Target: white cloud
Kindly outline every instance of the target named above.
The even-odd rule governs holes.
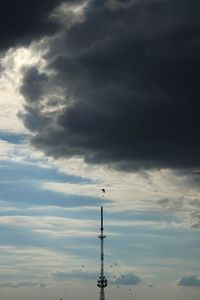
[[[6,160],[11,156],[12,156],[13,151],[15,151],[16,145],[13,144],[6,141],[0,140],[0,156],[1,160]]]
[[[53,11],[52,17],[56,19],[60,22],[61,22],[63,26],[68,28],[72,26],[72,24],[79,22],[82,22],[85,18],[84,14],[84,10],[87,5],[89,1],[90,0],[86,0],[76,4],[78,3],[64,3],[57,7],[54,12]]]
[[[16,282],[34,282],[38,283],[45,285],[50,285],[56,281],[53,274],[60,272],[66,272],[70,273],[75,272],[80,272],[82,269],[82,265],[85,264],[86,266],[86,270],[92,272],[96,272],[96,264],[95,264],[79,255],[75,255],[69,254],[67,249],[63,252],[56,250],[49,250],[45,248],[39,247],[30,247],[26,246],[20,247],[4,246],[0,246],[1,255],[0,256],[0,277],[4,278],[0,287],[6,287],[6,283],[10,282],[11,286],[9,287],[20,287],[20,285],[16,285]]]
[[[27,228],[34,231],[51,235],[58,236],[72,236],[76,235],[81,236],[85,236],[97,234],[92,230],[98,227],[98,222],[96,221],[84,219],[84,220],[72,218],[66,218],[47,216],[40,217],[24,216],[14,216],[0,216],[0,224]],[[88,232],[87,229],[90,229]]]
[[[105,200],[111,200],[111,203],[104,203],[109,211],[140,211],[148,210],[166,213],[172,215],[179,220],[168,224],[170,226],[176,226],[199,227],[199,210],[200,208],[198,198],[200,190],[200,186],[195,180],[190,172],[179,174],[169,169],[153,171],[130,173],[125,173],[113,170],[103,166],[88,165],[80,159],[72,159],[55,161],[51,158],[48,162],[62,173],[69,175],[78,176],[89,180],[87,182],[79,184],[51,182],[45,182],[41,183],[41,188],[62,193],[68,195],[72,194],[82,196],[99,198],[99,204],[103,204]],[[101,187],[106,189],[105,195],[102,194]]]
[[[6,161],[10,163],[12,163],[12,162],[21,164],[26,165],[31,165],[35,167],[48,168],[52,168],[50,164],[48,164],[48,160],[44,155],[42,152],[36,151],[32,148],[30,146],[29,142],[25,140],[24,141],[23,143],[18,144],[14,144],[10,142],[3,140],[0,139],[0,160],[2,161]]]
[[[19,91],[19,87],[21,82],[22,76],[22,70],[24,66],[30,65],[34,65],[40,63],[40,66],[42,66],[44,61],[41,58],[41,53],[39,50],[39,43],[37,47],[34,43],[30,48],[22,48],[12,49],[8,50],[4,56],[0,58],[0,64],[2,69],[0,73],[0,105],[1,109],[0,114],[0,124],[1,132],[18,133],[26,133],[27,131],[24,126],[22,121],[17,116],[20,110],[23,110],[23,98]]]
[[[133,173],[125,173],[113,170],[103,166],[88,165],[80,159],[59,160],[57,161],[51,158],[46,158],[44,154],[31,148],[27,142],[17,145],[4,141],[0,141],[0,156],[1,160],[36,166],[43,168],[57,169],[60,173],[72,176],[77,176],[85,179],[80,183],[65,183],[45,181],[40,182],[40,188],[69,195],[75,195],[89,197],[99,198],[99,205],[104,204],[108,212],[143,211],[155,211],[173,215],[175,218],[174,222],[161,223],[161,227],[170,226],[176,227],[183,226],[200,228],[199,218],[200,212],[199,198],[200,186],[195,180],[191,174],[184,174],[180,175],[168,169],[164,170]],[[101,191],[102,187],[107,191],[104,195]],[[157,225],[152,223],[150,226]],[[106,200],[110,201],[108,204]]]

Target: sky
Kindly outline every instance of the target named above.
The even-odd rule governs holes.
[[[1,300],[56,300],[99,299],[99,289],[95,284],[100,272],[100,242],[98,238],[100,227],[100,206],[104,205],[105,251],[105,274],[108,280],[108,286],[105,291],[106,299],[169,300],[198,300],[200,290],[200,163],[199,118],[200,19],[200,2],[196,0],[52,0],[33,1],[17,0],[12,2],[3,1],[0,13],[0,296]]]

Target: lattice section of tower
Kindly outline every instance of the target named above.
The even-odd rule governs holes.
[[[101,242],[100,248],[100,252],[101,266],[100,275],[98,279],[97,280],[97,285],[100,289],[100,300],[105,300],[105,295],[104,290],[107,286],[107,279],[105,278],[104,271],[104,239],[106,236],[104,235],[103,218],[103,206],[101,206],[101,222],[100,233],[99,237]]]

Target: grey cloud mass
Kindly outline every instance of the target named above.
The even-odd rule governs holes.
[[[0,50],[5,50],[8,48],[29,43],[34,39],[38,39],[46,35],[50,35],[56,32],[60,28],[59,24],[56,19],[51,17],[51,14],[55,8],[59,5],[64,2],[72,2],[72,0],[36,0],[32,1],[22,0],[9,1],[1,0],[0,21]],[[77,0],[73,0],[74,3],[81,2]]]
[[[200,2],[196,0],[120,1],[121,5],[114,8],[108,5],[109,1],[89,1],[84,11],[84,19],[74,24],[61,35],[49,40],[49,51],[45,57],[47,64],[48,75],[45,70],[42,74],[34,67],[25,72],[21,90],[26,100],[26,112],[21,116],[27,128],[33,132],[32,144],[43,151],[48,155],[59,157],[82,156],[87,162],[108,164],[126,170],[131,170],[137,168],[191,168],[200,167],[199,115],[200,107],[199,101],[200,35]]]
[[[189,275],[191,276],[184,276],[179,279],[178,284],[178,285],[182,286],[191,287],[200,287],[200,281],[199,277],[194,275]]]
[[[141,280],[141,279],[138,275],[134,274],[127,274],[124,276],[116,279],[115,282],[115,283],[119,285],[119,284],[126,285],[137,285]]]

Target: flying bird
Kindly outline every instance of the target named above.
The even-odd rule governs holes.
[[[101,189],[103,193],[105,193],[105,189],[103,189],[105,188]]]

